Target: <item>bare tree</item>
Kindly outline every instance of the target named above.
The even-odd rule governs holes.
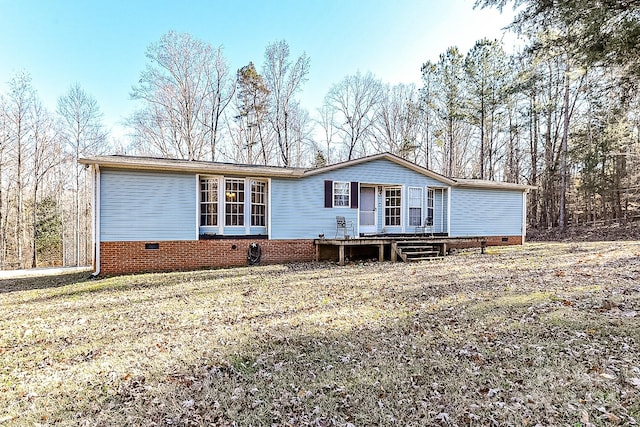
[[[359,72],[354,75],[345,77],[341,82],[333,86],[325,98],[325,105],[334,111],[334,125],[347,150],[347,160],[353,159],[355,155],[366,154],[366,142],[374,123],[375,109],[382,97],[382,83],[370,73],[363,75]],[[361,147],[361,153],[355,152],[359,143]]]
[[[3,181],[4,176],[5,154],[9,141],[9,119],[7,110],[6,99],[0,94],[0,269],[3,269],[5,265],[7,246],[7,240],[6,215],[4,214],[5,204],[4,199],[5,195],[3,191],[4,182]]]
[[[332,147],[337,131],[334,125],[334,116],[335,110],[326,104],[317,109],[318,119],[316,119],[316,123],[322,128],[323,136],[323,142],[326,146],[326,150],[322,160],[320,163],[331,164],[332,154]],[[321,147],[316,147],[318,152],[322,152]]]
[[[392,87],[385,85],[374,125],[375,137],[377,144],[377,150],[390,152],[404,158],[416,161],[421,143],[420,136],[421,111],[417,98],[417,91],[413,84],[399,84]]]
[[[232,95],[228,86],[228,70],[220,49],[215,49],[209,44],[194,38],[190,34],[170,32],[161,37],[160,41],[149,46],[146,53],[148,61],[145,70],[140,74],[139,84],[133,87],[131,94],[132,99],[141,101],[143,106],[131,119],[129,123],[139,143],[167,157],[177,157],[191,160],[203,158],[209,149],[211,158],[215,159],[216,142],[218,138],[219,120]]]
[[[290,49],[286,41],[282,40],[268,45],[265,52],[265,62],[263,68],[263,74],[266,85],[269,91],[270,103],[269,121],[274,132],[280,159],[285,167],[291,163],[292,137],[291,133],[293,110],[300,109],[299,105],[295,105],[295,96],[301,89],[303,83],[307,80],[310,64],[309,58],[303,53],[294,63],[289,59]]]
[[[210,149],[211,161],[216,161],[217,145],[220,135],[221,121],[223,117],[223,113],[234,97],[236,85],[231,80],[230,70],[222,53],[220,46],[215,52],[206,95],[209,104],[204,119],[204,125],[206,129],[206,135],[209,142]]]
[[[306,159],[311,159],[314,153],[315,144],[312,137],[313,127],[313,123],[307,110],[303,108],[297,102],[290,105],[290,111],[288,115],[289,124],[289,128],[288,132],[290,141],[290,157],[289,166],[301,167],[306,163]]]
[[[88,211],[89,197],[83,190],[83,183],[86,178],[84,170],[78,163],[79,158],[88,155],[102,153],[106,147],[107,133],[102,124],[102,115],[96,100],[88,94],[76,83],[70,87],[66,94],[59,98],[57,111],[61,119],[61,129],[60,136],[62,141],[66,146],[73,162],[74,176],[74,235],[75,239],[74,264],[80,265],[88,261],[88,256],[81,248],[87,246],[82,244],[82,230],[88,228],[84,224],[89,220],[87,215],[82,214]]]
[[[13,158],[16,188],[16,217],[15,221],[16,261],[20,267],[24,264],[23,254],[24,236],[25,232],[23,224],[24,208],[25,174],[27,159],[27,148],[31,135],[31,109],[35,96],[35,92],[31,84],[31,76],[25,72],[19,72],[9,82],[9,95],[7,108],[9,127],[9,153]]]

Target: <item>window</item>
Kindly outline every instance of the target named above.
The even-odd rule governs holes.
[[[385,188],[385,226],[401,226],[401,188]]]
[[[266,182],[251,180],[251,225],[263,227],[266,226]]]
[[[244,201],[245,197],[244,190],[245,184],[243,179],[225,179],[225,226],[244,226]]]
[[[218,226],[218,178],[202,178],[200,181],[200,226]]]
[[[427,221],[428,225],[432,226],[434,223],[434,190],[432,189],[427,189]]]
[[[422,226],[423,193],[423,189],[420,187],[409,187],[408,192],[408,198],[409,222],[409,226],[416,227]]]
[[[333,207],[350,207],[350,182],[345,182],[333,181]]]

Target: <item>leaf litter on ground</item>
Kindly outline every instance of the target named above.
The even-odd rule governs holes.
[[[436,262],[413,263],[361,262],[341,267],[327,263],[262,266],[221,270],[127,276],[91,280],[73,275],[65,281],[2,283],[0,305],[0,425],[489,425],[637,425],[640,413],[640,242],[533,243],[514,247],[488,248],[486,256],[472,249]]]

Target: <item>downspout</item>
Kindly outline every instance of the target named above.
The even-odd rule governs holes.
[[[452,188],[450,185],[447,189],[447,237],[451,237],[451,219],[452,221],[451,214],[451,192]]]
[[[522,218],[522,228],[521,226],[522,234],[522,242],[521,242],[524,246],[525,241],[527,224],[526,219],[527,221],[527,197],[528,191],[523,191],[523,196],[522,211],[523,209]]]
[[[271,178],[267,178],[267,208],[266,206],[267,214],[267,236],[268,240],[272,240],[272,218],[271,214],[272,200],[271,196],[272,192],[271,188],[272,186],[272,182]]]
[[[93,232],[94,256],[95,270],[92,276],[95,277],[100,274],[100,180],[100,173],[99,164],[94,164],[94,181],[92,197],[93,199],[92,207],[93,221]]]

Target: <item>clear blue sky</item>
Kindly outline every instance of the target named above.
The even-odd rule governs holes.
[[[465,53],[480,37],[500,38],[512,15],[509,11],[501,15],[495,10],[473,10],[473,0],[356,0],[238,1],[200,0],[178,1],[94,0],[0,0],[0,93],[7,93],[7,82],[15,72],[24,69],[32,75],[34,86],[47,108],[55,111],[57,98],[76,82],[97,99],[104,116],[105,123],[116,136],[122,135],[121,122],[135,107],[128,94],[145,66],[145,49],[169,30],[188,33],[215,46],[222,46],[232,71],[253,61],[260,71],[266,44],[283,39],[288,42],[294,59],[305,51],[312,61],[309,79],[301,95],[302,104],[312,113],[320,106],[326,92],[346,75],[370,71],[386,83],[420,82],[420,65],[427,60],[434,60],[449,46],[456,45]]]

